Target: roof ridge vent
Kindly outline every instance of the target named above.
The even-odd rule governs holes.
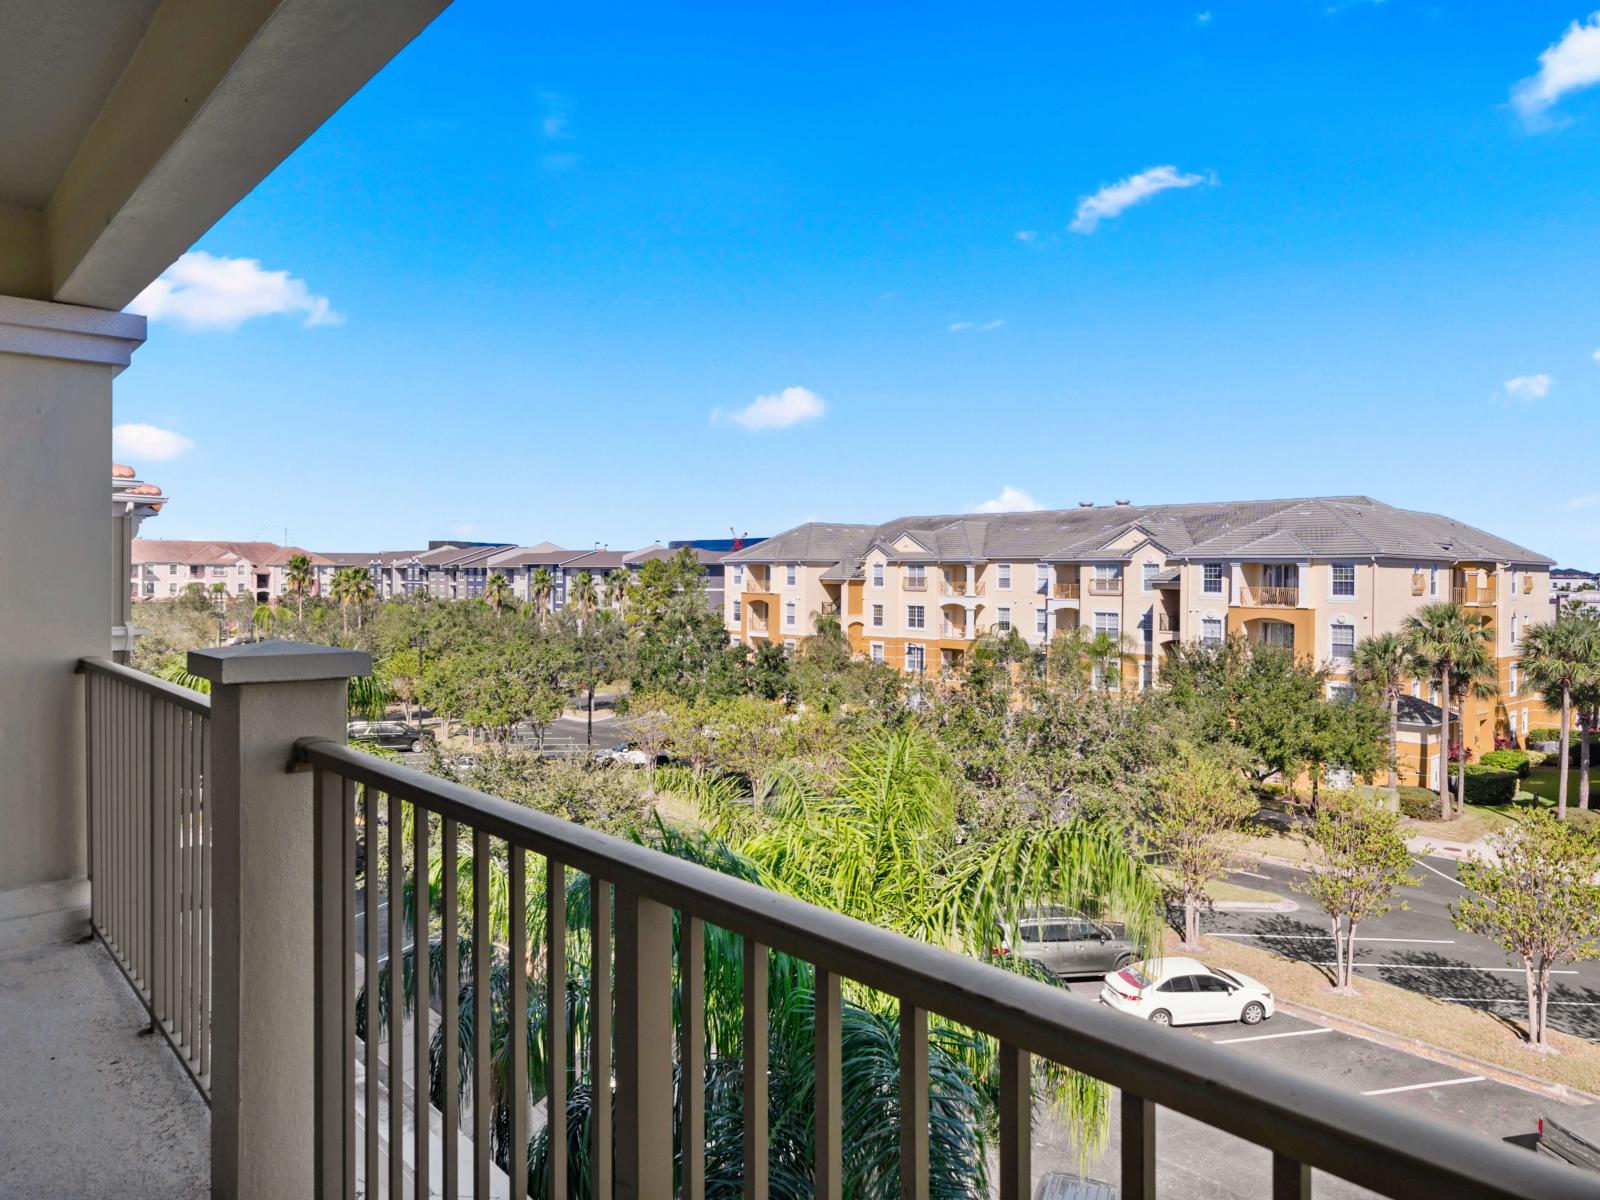
[[[1078,508],[1095,508],[1095,502],[1091,500],[1085,501],[1078,501]]]
[[[1123,507],[1131,506],[1131,501],[1127,499],[1119,499],[1114,502],[1116,506]]]

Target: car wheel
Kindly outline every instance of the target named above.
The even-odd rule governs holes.
[[[1247,1026],[1252,1026],[1260,1023],[1265,1017],[1265,1009],[1261,1003],[1253,1001],[1246,1004],[1241,1012],[1240,1021]]]
[[[1117,957],[1113,965],[1113,971],[1120,971],[1128,967],[1132,960],[1130,955],[1125,954]]]
[[[1164,1009],[1157,1009],[1150,1014],[1149,1021],[1154,1024],[1167,1026],[1171,1026],[1171,1015],[1169,1011]]]
[[[421,752],[422,744],[420,739],[414,739],[410,741],[408,748],[411,753],[416,753]]]

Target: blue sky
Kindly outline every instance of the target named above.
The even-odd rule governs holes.
[[[117,383],[117,421],[128,425],[119,454],[175,496],[152,536],[280,537],[326,551],[400,548],[447,536],[631,547],[654,539],[773,532],[810,518],[867,521],[1009,503],[1143,502],[1353,493],[1454,515],[1578,565],[1600,567],[1600,19],[1582,3],[1208,3],[1135,5],[548,5],[460,0],[201,241],[147,308],[152,336]]]

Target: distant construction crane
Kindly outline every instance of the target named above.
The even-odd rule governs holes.
[[[741,534],[737,533],[734,526],[729,525],[730,533],[732,537],[732,549],[736,551],[743,548],[744,541],[749,535],[748,530]]]

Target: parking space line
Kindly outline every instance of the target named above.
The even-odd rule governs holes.
[[[1264,940],[1331,940],[1331,934],[1272,934],[1212,931],[1209,936],[1232,938]],[[1456,945],[1455,939],[1427,939],[1395,938],[1356,936],[1356,942],[1393,943],[1412,945]]]
[[[1431,866],[1421,859],[1413,859],[1418,865],[1447,881],[1459,887],[1466,887],[1459,880]]]
[[[1478,1075],[1467,1077],[1364,1091],[1360,1094],[1367,1096],[1375,1096],[1442,1087],[1485,1081],[1485,1077]]]
[[[1527,1002],[1525,997],[1447,997],[1436,997],[1444,1001],[1460,1003],[1512,1004],[1526,1006]],[[1547,1002],[1549,1006],[1580,1007],[1600,1007],[1600,1001],[1567,1001],[1551,999]]]
[[[1221,1045],[1291,1037],[1305,1036],[1333,1032],[1330,1027],[1319,1027],[1310,1029],[1214,1040],[1212,1044]]]
[[[1258,879],[1269,880],[1273,877],[1261,873],[1239,869],[1235,869],[1230,873]]]
[[[1456,965],[1412,964],[1388,962],[1365,962],[1357,961],[1353,965],[1356,969],[1369,968],[1388,968],[1404,970],[1459,971],[1523,973],[1525,968],[1517,966],[1495,967],[1468,965]],[[1552,975],[1577,975],[1579,971],[1571,969],[1560,969],[1547,972]],[[1334,961],[1309,963],[1315,966],[1336,966]]]

